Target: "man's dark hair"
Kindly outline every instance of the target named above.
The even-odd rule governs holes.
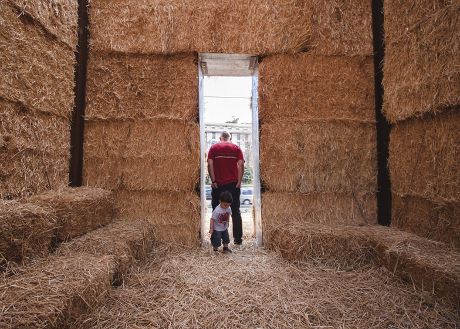
[[[232,194],[228,191],[223,191],[220,195],[220,202],[224,202],[232,204],[233,200]]]

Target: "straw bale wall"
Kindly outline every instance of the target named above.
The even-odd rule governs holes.
[[[394,0],[385,2],[385,42],[386,46],[384,72],[384,84],[385,88],[384,105],[384,113],[392,123],[423,114],[441,112],[447,107],[458,105],[460,101],[460,79],[459,62],[460,39],[457,34],[460,29],[460,21],[457,16],[460,9],[459,1],[442,1],[426,0],[414,5],[408,2]]]
[[[326,1],[312,1],[312,31],[311,52],[315,54],[335,56],[350,56],[373,55],[372,26],[372,16],[371,1],[353,0],[328,0]]]
[[[261,178],[267,191],[262,197],[262,214],[264,230],[269,231],[284,222],[307,223],[321,223],[329,225],[376,223],[376,142],[372,58],[367,56],[327,56],[310,54],[278,55],[264,58],[260,64],[259,87],[260,99],[259,104],[261,116],[260,153]]]
[[[57,226],[57,217],[52,209],[32,204],[23,204],[15,200],[0,200],[0,271],[6,270],[9,262],[23,263],[27,259],[38,256],[43,256],[48,254],[54,232]]]
[[[460,204],[460,171],[458,165],[460,138],[460,116],[457,108],[432,117],[401,122],[393,127],[390,136],[390,157],[389,161],[393,195],[393,212],[392,225],[425,237],[445,242],[455,248],[460,248],[460,231],[459,214]]]
[[[0,198],[18,198],[67,185],[68,179],[70,128],[69,122],[74,102],[74,70],[76,42],[77,4],[73,1],[19,1],[8,0],[0,2],[0,50],[0,61],[2,65],[2,73],[0,77],[0,115],[2,123],[0,130],[0,158],[2,165],[0,169]]]
[[[188,0],[176,1],[159,0],[129,1],[92,1],[90,7],[90,16],[92,32],[91,45],[93,50],[132,53],[168,54],[190,52],[241,53],[261,54],[285,52],[296,52],[307,48],[311,32],[311,1],[280,0],[267,2],[262,0],[249,1],[192,1]]]
[[[199,198],[193,192],[199,182],[199,127],[196,121],[198,113],[197,58],[195,54],[181,54],[168,56],[147,54],[141,55],[108,53],[94,50],[90,55],[88,75],[87,105],[85,127],[84,182],[88,185],[114,190],[121,217],[127,220],[142,218],[149,220],[155,230],[155,236],[158,241],[194,246],[199,244]]]
[[[0,328],[72,328],[76,319],[88,313],[102,302],[111,288],[111,282],[116,269],[116,264],[113,256],[94,256],[82,253],[76,253],[70,256],[52,256],[35,263],[27,265],[20,274],[0,280],[0,324]]]
[[[106,225],[113,220],[116,212],[115,207],[113,193],[109,191],[98,188],[80,187],[78,188],[64,188],[35,195],[31,197],[24,199],[25,202],[51,208],[55,213],[57,217],[57,226],[55,232],[55,237],[58,242],[65,241],[84,234],[98,228]]]

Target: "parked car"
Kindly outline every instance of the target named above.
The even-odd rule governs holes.
[[[212,193],[212,188],[210,187],[205,187],[205,192],[206,200],[211,200],[212,198],[211,191]]]
[[[253,189],[251,188],[242,188],[241,190],[240,199],[240,203],[244,205],[251,205],[253,202]]]

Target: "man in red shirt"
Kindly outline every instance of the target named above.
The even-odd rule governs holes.
[[[219,196],[224,191],[228,191],[232,194],[233,200],[231,205],[234,243],[238,245],[242,244],[242,220],[240,210],[240,191],[244,168],[244,161],[243,154],[240,148],[231,142],[231,137],[229,133],[225,131],[221,134],[219,143],[212,145],[208,153],[208,170],[212,183],[212,208],[215,209],[219,203]]]

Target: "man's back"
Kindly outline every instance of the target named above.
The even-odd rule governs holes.
[[[243,155],[241,149],[236,145],[230,142],[221,142],[213,145],[210,149],[208,155],[208,159],[212,159],[214,163],[214,171],[217,184],[222,185],[238,181],[238,173],[237,164],[238,160],[243,160]]]

